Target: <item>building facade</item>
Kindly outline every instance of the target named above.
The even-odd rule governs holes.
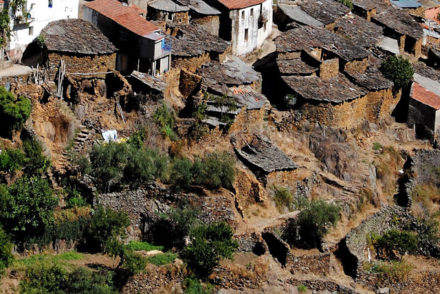
[[[10,59],[19,61],[27,45],[39,36],[44,27],[53,21],[64,19],[71,19],[78,18],[79,0],[50,0],[46,1],[42,0],[30,0],[26,2],[26,11],[19,10],[15,11],[10,10],[11,24],[11,36],[7,51]],[[5,1],[5,7],[8,7],[9,1]]]

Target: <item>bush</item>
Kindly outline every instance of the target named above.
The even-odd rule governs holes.
[[[25,162],[25,155],[23,151],[19,149],[5,149],[7,150],[3,150],[0,154],[0,171],[2,171],[10,173],[14,172],[14,171],[22,169]]]
[[[173,185],[177,188],[188,188],[192,185],[193,181],[194,169],[193,162],[186,158],[176,158],[172,164],[170,175],[170,180]]]
[[[50,165],[50,160],[43,155],[43,149],[41,143],[36,140],[32,139],[28,139],[23,142],[23,149],[26,156],[25,163],[25,172],[30,175],[35,175],[36,173],[40,173],[45,172]]]
[[[323,237],[328,233],[330,226],[335,226],[340,218],[340,208],[336,205],[327,203],[321,199],[317,201],[313,201],[303,210],[300,213],[297,220],[288,224],[283,232],[283,238],[291,244],[295,244],[301,247],[312,248],[316,248],[320,249]],[[299,235],[297,239],[297,231]]]
[[[302,293],[307,291],[308,290],[306,286],[301,284],[297,286],[298,292]]]
[[[174,141],[178,140],[178,136],[175,134],[173,130],[175,125],[175,117],[174,113],[166,104],[162,104],[162,106],[157,109],[153,115],[153,118],[156,124],[158,125],[163,136],[167,137],[173,141]]]
[[[406,280],[410,271],[412,270],[412,266],[404,261],[397,262],[393,261],[391,262],[380,262],[368,263],[364,264],[364,269],[368,272],[378,275],[379,280],[383,282],[386,281],[390,283],[401,282]]]
[[[0,277],[3,273],[4,269],[8,267],[13,261],[12,248],[13,246],[9,238],[3,229],[0,226]]]
[[[2,127],[1,131],[5,134],[11,134],[15,130],[20,130],[30,115],[32,107],[31,102],[28,98],[21,96],[15,98],[13,94],[7,91],[4,87],[0,87],[0,117],[2,117]]]
[[[85,233],[85,249],[90,252],[101,252],[105,250],[108,243],[125,237],[125,230],[130,224],[128,217],[124,212],[117,212],[108,208],[98,207],[92,216],[90,224]]]
[[[161,217],[153,226],[150,231],[151,237],[154,243],[162,245],[166,248],[170,248],[174,247],[181,248],[184,246],[184,238],[189,235],[191,227],[195,224],[196,220],[196,216],[198,212],[191,208],[186,207],[174,209],[163,215]]]
[[[107,271],[95,272],[85,268],[77,268],[71,272],[57,263],[39,262],[27,268],[25,276],[20,285],[20,293],[26,294],[45,293],[49,293],[66,294],[70,293],[87,294],[91,293],[96,294],[104,294],[117,293],[113,290],[111,276]]]
[[[408,85],[410,82],[414,73],[413,67],[409,61],[400,56],[399,57],[391,56],[386,59],[381,66],[381,70],[386,78],[390,79],[394,84],[396,88],[402,88]]]
[[[202,225],[195,228],[191,233],[191,244],[184,249],[182,253],[183,258],[187,262],[189,267],[198,275],[202,277],[206,277],[210,275],[215,266],[217,266],[221,258],[232,258],[232,255],[238,246],[238,243],[232,239],[233,233],[229,225],[225,223],[217,223],[219,224]]]
[[[337,1],[351,9],[353,9],[353,4],[351,0],[337,0]]]
[[[274,193],[274,198],[275,204],[278,210],[282,212],[286,207],[289,211],[293,209],[293,197],[289,190],[284,187],[274,185],[273,187]]]
[[[0,218],[5,226],[6,231],[14,232],[16,237],[31,236],[37,235],[43,233],[46,227],[50,226],[53,222],[53,211],[58,203],[58,199],[54,196],[51,188],[46,180],[39,177],[24,177],[17,180],[14,184],[9,187],[4,185],[0,186]]]
[[[204,287],[197,278],[193,277],[189,277],[184,280],[183,284],[184,290],[184,294],[211,294],[213,291],[213,286],[209,284]]]
[[[234,163],[233,157],[229,153],[225,152],[219,153],[211,153],[207,155],[201,160],[200,167],[200,171],[196,176],[195,182],[210,189],[214,189],[222,187],[228,188],[232,188],[235,176]]]
[[[390,230],[372,241],[380,257],[396,259],[397,257],[393,251],[397,251],[400,255],[407,253],[416,253],[418,246],[418,241],[417,236],[415,233],[407,231]]]

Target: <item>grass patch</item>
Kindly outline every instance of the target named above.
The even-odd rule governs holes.
[[[157,266],[160,266],[173,263],[177,256],[175,253],[168,252],[166,253],[158,254],[147,258],[147,262],[153,264]]]
[[[16,269],[23,269],[36,264],[46,262],[53,263],[57,263],[63,261],[79,260],[83,258],[84,255],[75,251],[71,251],[56,255],[44,254],[38,254],[30,256],[25,258],[19,259],[14,260],[12,267]]]
[[[301,284],[297,286],[297,288],[298,292],[303,293],[307,291],[309,289],[304,285]]]
[[[157,250],[162,251],[164,250],[164,246],[159,246],[153,245],[147,242],[134,241],[130,241],[128,245],[126,245],[127,247],[128,248],[135,251],[148,251]]]
[[[380,262],[364,263],[364,269],[369,273],[377,275],[378,279],[383,282],[388,281],[392,283],[401,282],[407,280],[409,274],[413,268],[413,266],[404,261],[393,261],[389,262]]]
[[[373,145],[372,149],[375,151],[379,151],[383,148],[381,144],[377,142],[374,142]]]

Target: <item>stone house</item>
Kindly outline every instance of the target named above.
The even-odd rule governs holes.
[[[23,10],[12,11],[12,9],[8,8],[10,0],[4,0],[4,5],[9,11],[11,21],[10,25],[11,31],[11,37],[6,51],[10,59],[19,61],[27,45],[31,43],[37,36],[39,36],[43,28],[50,22],[63,19],[78,18],[79,0],[53,0],[49,1],[33,0],[26,1],[25,5],[26,9],[22,11]]]
[[[420,75],[416,73],[414,76],[414,81],[411,87],[408,111],[408,125],[415,128],[416,134],[418,137],[422,138],[438,140],[440,133],[440,82]]]
[[[218,36],[220,23],[219,16],[221,12],[213,7],[210,6],[202,0],[156,0],[149,3],[147,7],[148,12],[147,15],[147,19],[163,22],[177,24],[195,24],[200,26],[208,32],[214,35]]]
[[[23,63],[32,66],[39,65],[46,69],[50,80],[54,80],[58,72],[62,59],[66,67],[64,73],[72,75],[78,74],[81,75],[107,72],[115,69],[116,63],[116,47],[101,32],[96,26],[84,20],[78,19],[52,21],[42,30],[41,35],[43,39],[43,43],[37,40],[30,44],[25,51],[23,58]]]
[[[147,20],[164,21],[179,24],[189,24],[189,10],[188,6],[180,5],[172,0],[154,0],[156,1],[149,2],[147,8]]]
[[[340,36],[324,28],[312,27],[300,27],[283,33],[275,40],[276,48],[276,69],[271,69],[272,75],[277,71],[282,82],[277,86],[278,92],[272,97],[284,97],[283,103],[289,108],[293,108],[298,115],[298,121],[306,120],[332,126],[345,127],[355,126],[365,120],[373,122],[390,114],[399,99],[394,99],[392,92],[392,83],[383,77],[377,68],[371,67],[368,61],[370,54],[366,50],[350,41],[349,38]],[[368,41],[364,47],[368,47]]]
[[[220,32],[219,36],[226,40],[231,41],[232,47],[232,53],[236,55],[244,55],[249,53],[261,46],[266,38],[270,35],[272,31],[273,17],[272,0],[206,0],[208,4],[218,9],[222,12],[220,19]]]
[[[85,3],[83,18],[98,26],[101,31],[119,48],[116,69],[125,74],[129,74],[134,70],[155,75],[160,75],[166,72],[170,69],[171,61],[171,45],[166,41],[164,33],[154,24],[146,20],[142,14],[142,10],[135,6],[129,6],[116,0],[93,0],[95,1]]]

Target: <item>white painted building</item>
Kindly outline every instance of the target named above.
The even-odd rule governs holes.
[[[30,13],[30,17],[23,17],[22,11],[17,11],[14,16],[10,11],[11,21],[11,36],[8,51],[10,58],[17,60],[21,59],[21,57],[27,45],[31,43],[36,37],[38,37],[44,27],[50,22],[63,19],[78,18],[79,0],[28,0],[26,4],[28,13]]]
[[[272,0],[215,0],[222,5],[216,7],[220,8],[223,13],[223,17],[221,20],[221,24],[220,35],[231,41],[232,45],[232,53],[236,55],[241,55],[248,54],[262,45],[264,41],[272,32],[273,16]],[[229,17],[225,18],[225,13]]]

